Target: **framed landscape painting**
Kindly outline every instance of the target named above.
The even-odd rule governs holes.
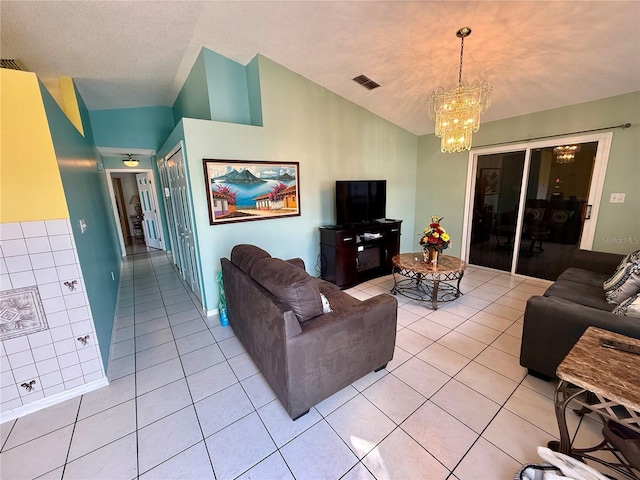
[[[299,162],[280,162],[225,160],[203,159],[203,166],[211,226],[235,222],[272,219],[300,215],[299,188]]]

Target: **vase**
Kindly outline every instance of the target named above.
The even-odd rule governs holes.
[[[438,264],[438,258],[439,252],[434,248],[429,248],[428,251],[429,263],[436,265]]]

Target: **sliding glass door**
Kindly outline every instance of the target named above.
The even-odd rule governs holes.
[[[507,271],[511,271],[515,244],[514,242],[520,203],[522,179],[524,170],[526,151],[510,152],[482,155],[477,158],[477,163],[469,259],[471,264]]]
[[[572,253],[579,248],[591,249],[611,137],[611,134],[541,142],[517,148],[500,148],[472,154],[470,158],[470,177],[465,227],[466,243],[463,255],[472,264],[530,277],[553,280],[568,266]]]
[[[541,148],[532,150],[525,199],[520,251],[516,267],[516,273],[528,276],[553,280],[568,266],[573,253],[579,246],[585,216],[597,146],[597,142]]]

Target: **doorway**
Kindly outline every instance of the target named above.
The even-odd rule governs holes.
[[[151,180],[153,174],[151,169],[110,169],[106,170],[109,192],[119,237],[122,256],[130,255],[147,252],[155,248],[163,249],[162,241],[160,236],[161,228],[159,221],[156,217],[155,194]]]
[[[470,264],[501,270],[522,276],[553,280],[568,266],[575,249],[591,249],[611,138],[611,134],[582,137],[559,139],[527,145],[472,152],[470,162],[470,179],[467,197],[467,207],[465,228],[466,248],[463,254]]]

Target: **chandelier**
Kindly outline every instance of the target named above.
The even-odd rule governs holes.
[[[486,111],[490,104],[489,94],[491,90],[489,83],[477,80],[470,85],[462,84],[462,70],[464,39],[471,34],[471,28],[463,27],[455,35],[461,39],[460,61],[458,86],[447,90],[440,87],[431,95],[429,114],[430,118],[435,118],[435,135],[441,138],[441,152],[459,152],[471,149],[472,133],[478,131],[480,124],[480,115]]]
[[[553,151],[555,156],[556,162],[560,164],[565,164],[574,162],[575,158],[575,154],[580,151],[580,145],[567,145],[565,146],[560,146],[554,147]]]

